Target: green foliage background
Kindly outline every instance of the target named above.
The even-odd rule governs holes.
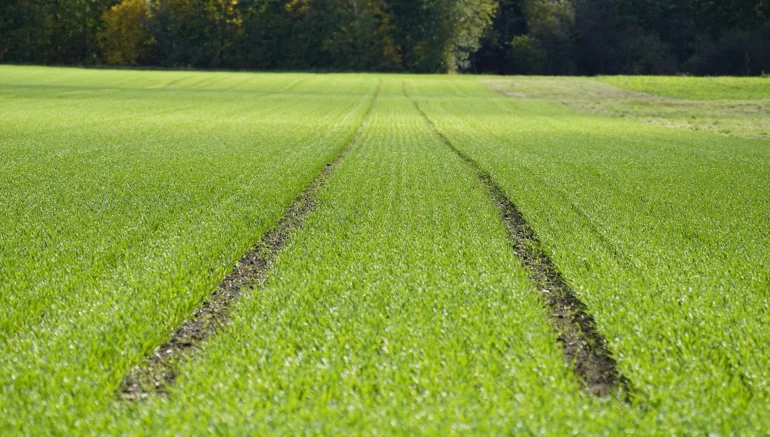
[[[686,73],[714,75],[758,75],[770,70],[770,0],[394,0],[70,0],[6,0],[0,4],[0,62],[34,64],[118,65],[259,70],[371,71],[523,73],[528,74],[641,74]]]

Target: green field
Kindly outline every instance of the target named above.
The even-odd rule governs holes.
[[[581,112],[611,118],[623,118],[651,125],[679,128],[691,131],[705,131],[726,135],[750,138],[770,139],[770,78],[711,78],[631,76],[612,76],[603,78],[543,77],[483,78],[483,82],[504,95],[520,99],[546,100]]]
[[[770,435],[770,129],[770,81],[766,78],[567,78],[134,71],[0,66],[0,421],[1,435],[184,435],[210,433],[233,435],[438,435]],[[236,264],[279,220],[319,173],[325,175],[309,214],[283,240],[268,271],[233,304],[226,324],[178,365],[178,376],[163,392],[128,401],[120,395],[122,381],[203,304]],[[532,267],[516,249],[482,172],[521,213],[538,238],[536,250],[549,259],[590,316],[627,384],[606,396],[594,396],[584,387],[578,367],[567,360],[545,292],[532,280]]]
[[[674,77],[646,76],[611,76],[602,78],[602,81],[631,90],[669,97],[698,100],[758,100],[770,98],[770,77],[755,78],[751,79],[731,77],[710,77],[706,78],[678,76]]]

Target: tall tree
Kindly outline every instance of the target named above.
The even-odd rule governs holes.
[[[149,19],[149,9],[146,0],[124,0],[103,13],[102,19],[104,23],[104,28],[99,35],[99,39],[104,59],[108,64],[117,65],[136,65],[137,61],[145,55],[153,42],[147,23]]]
[[[394,26],[394,41],[401,49],[404,67],[408,70],[419,72],[437,72],[442,71],[443,60],[442,55],[442,44],[441,21],[435,11],[435,0],[389,0]]]
[[[0,7],[3,17],[0,21],[0,56],[15,62],[71,64],[94,63],[99,61],[97,35],[102,25],[101,14],[118,1],[114,0],[5,0],[5,5]]]
[[[575,5],[573,0],[527,0],[524,10],[527,20],[528,34],[536,39],[545,53],[544,73],[553,74],[575,74],[573,42],[573,27],[575,20]]]
[[[524,13],[524,0],[500,0],[498,10],[491,26],[482,38],[480,50],[471,55],[472,71],[477,72],[486,72],[502,74],[514,73],[515,69],[511,58],[510,45],[515,36],[527,34],[526,17]]]
[[[55,64],[149,64],[173,67],[321,70],[403,70],[419,72],[451,72],[464,71],[504,73],[592,74],[637,73],[759,74],[770,69],[770,0],[0,0],[0,62]]]
[[[238,5],[238,0],[153,0],[151,6],[153,20],[151,28],[164,64],[169,66],[220,67],[226,64],[226,54],[228,49],[234,45],[242,30],[242,22],[241,9]]]
[[[74,59],[76,63],[94,63],[99,60],[98,49],[98,33],[102,27],[102,14],[118,0],[53,0],[50,4],[51,11],[54,22],[52,40],[52,49],[49,62],[60,64],[72,63]]]
[[[481,47],[481,40],[491,25],[497,11],[499,4],[497,0],[439,0],[436,9],[441,21],[441,31],[443,66],[447,72],[453,73],[470,67],[470,56]]]
[[[293,0],[287,4],[289,9],[298,19],[295,24],[303,38],[307,42],[305,58],[314,60],[313,65],[317,68],[330,68],[340,70],[392,70],[401,67],[400,49],[396,44],[392,34],[393,28],[390,10],[385,0]]]

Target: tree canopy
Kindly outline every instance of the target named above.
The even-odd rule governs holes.
[[[0,62],[41,64],[110,65],[269,70],[458,72],[546,74],[655,74],[672,73],[754,75],[770,71],[770,0],[66,0],[0,0]]]

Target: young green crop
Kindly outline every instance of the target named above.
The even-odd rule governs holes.
[[[721,99],[736,100],[770,99],[770,78],[764,77],[695,77],[673,76],[666,77],[662,76],[608,76],[600,78],[602,81],[626,89],[675,98],[695,100],[717,100]]]
[[[595,432],[615,426],[601,417],[623,409],[618,403],[602,403],[583,397],[563,360],[562,353],[546,321],[545,312],[512,251],[498,211],[472,169],[440,141],[402,92],[402,78],[388,77],[358,143],[332,175],[312,213],[276,263],[265,288],[246,295],[225,331],[211,343],[203,358],[189,364],[168,400],[156,400],[129,408],[117,421],[117,432],[130,431],[138,420],[147,434],[195,434],[209,432],[236,435],[293,434],[349,435],[354,434],[569,434],[576,431]]]
[[[482,81],[503,94],[516,99],[529,99],[548,100],[584,113],[637,121],[648,124],[697,131],[709,131],[726,135],[768,139],[770,134],[770,81],[763,78],[676,78],[654,77],[612,77],[598,78],[517,76],[513,77],[485,77]]]
[[[308,75],[271,75],[105,72],[110,81],[98,83],[93,72],[76,70],[34,69],[2,67],[0,146],[4,158],[0,197],[5,212],[0,218],[0,412],[0,429],[37,425],[33,435],[57,428],[64,431],[95,404],[112,401],[117,384],[144,354],[151,352],[195,308],[240,257],[273,224],[298,193],[351,138],[377,85],[366,76],[349,76],[344,83],[327,77]]]
[[[0,434],[385,434],[602,434],[606,435],[759,434],[768,431],[770,314],[767,292],[770,287],[770,142],[655,127],[627,120],[583,114],[553,102],[600,90],[595,101],[611,86],[594,79],[110,71],[1,66],[0,71],[0,391]],[[191,313],[237,261],[279,217],[294,198],[354,136],[381,81],[383,85],[366,126],[345,160],[333,171],[307,220],[289,239],[263,287],[242,296],[229,323],[183,371],[168,397],[127,404],[116,395],[121,379]],[[565,279],[585,303],[633,389],[631,406],[616,399],[597,400],[581,394],[534,289],[513,253],[499,213],[474,171],[443,142],[413,102],[450,142],[486,170],[520,208]],[[492,82],[531,88],[516,98],[502,96],[482,85]],[[715,93],[704,79],[687,83],[693,98]],[[641,82],[665,95],[678,78]]]
[[[468,80],[426,93],[418,86],[414,90],[422,106],[444,135],[487,170],[525,214],[564,275],[590,309],[619,361],[620,371],[632,380],[638,407],[644,411],[644,432],[682,430],[688,433],[746,433],[770,429],[765,407],[770,403],[770,374],[768,370],[770,335],[765,328],[769,320],[767,291],[770,286],[770,235],[767,231],[770,215],[770,143],[651,127],[631,122],[582,115],[550,103],[504,98]],[[441,93],[458,95],[457,86],[467,98],[440,99]]]

